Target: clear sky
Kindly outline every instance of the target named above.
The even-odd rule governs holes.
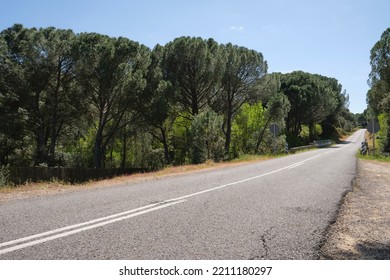
[[[366,107],[366,93],[368,89],[367,81],[370,70],[369,58],[371,49],[385,30],[390,27],[390,0],[384,0],[256,0],[159,0],[104,0],[30,0],[0,0],[0,31],[16,23],[20,23],[27,27],[46,27],[51,26],[64,29],[71,29],[75,32],[95,32],[117,37],[122,36],[139,42],[151,48],[158,44],[162,45],[180,36],[199,36],[205,38],[213,38],[220,43],[229,42],[262,52],[269,65],[269,72],[288,72],[300,70],[336,78],[343,85],[350,97],[350,110],[355,113],[362,112]]]

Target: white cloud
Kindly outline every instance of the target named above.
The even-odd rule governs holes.
[[[242,26],[232,26],[231,25],[230,30],[235,31],[243,31],[245,28]]]

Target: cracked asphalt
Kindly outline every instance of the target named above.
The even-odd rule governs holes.
[[[361,129],[344,144],[265,161],[201,172],[153,179],[107,187],[93,188],[47,196],[8,201],[0,203],[0,259],[190,259],[320,259],[319,249],[330,223],[334,222],[342,199],[351,189],[351,183],[356,175],[356,153],[365,132]]]

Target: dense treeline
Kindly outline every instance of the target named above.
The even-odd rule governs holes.
[[[200,163],[210,159],[216,161],[236,157],[248,153],[268,153],[272,151],[272,138],[268,128],[271,123],[278,123],[282,129],[277,141],[277,147],[282,152],[287,141],[291,147],[321,138],[337,137],[340,133],[351,130],[355,124],[355,119],[348,109],[348,97],[336,79],[298,71],[287,74],[267,74],[267,63],[259,52],[231,44],[219,44],[212,39],[189,37],[180,37],[163,46],[158,45],[152,50],[138,43],[122,37],[116,38],[94,33],[75,34],[71,30],[26,28],[21,25],[16,25],[0,32],[0,165],[25,166],[35,165],[81,167],[144,167],[156,169],[168,164]]]
[[[371,71],[369,79],[369,84],[371,87],[367,94],[368,110],[366,113],[366,118],[370,121],[377,119],[379,120],[381,127],[380,133],[382,140],[381,142],[382,146],[382,151],[387,154],[390,153],[390,28],[388,28],[382,35],[380,39],[373,47],[371,51]]]

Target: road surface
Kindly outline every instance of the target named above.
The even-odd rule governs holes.
[[[341,201],[346,192],[351,191],[351,183],[356,173],[356,153],[364,136],[364,130],[358,130],[346,143],[270,160],[220,169],[155,179],[113,187],[85,190],[55,195],[6,202],[0,205],[0,259],[207,259],[319,259],[319,247],[323,241],[325,232],[330,222],[334,221]]]

